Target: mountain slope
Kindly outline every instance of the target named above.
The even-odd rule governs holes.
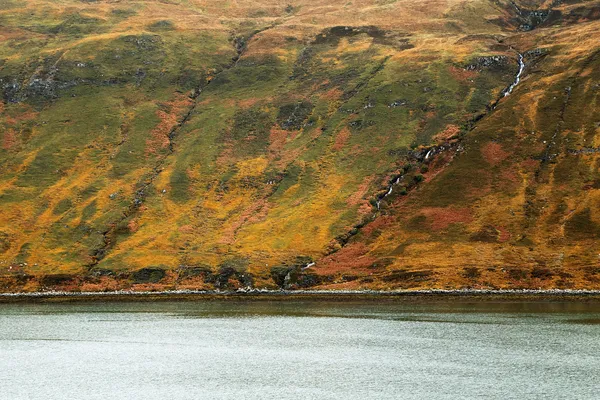
[[[598,72],[598,2],[569,3],[464,1],[363,1],[354,3],[305,1],[291,4],[268,1],[215,4],[201,1],[91,2],[30,0],[23,6],[11,2],[0,8],[2,127],[0,198],[0,270],[8,290],[50,287],[91,290],[111,288],[260,286],[358,288],[465,287],[597,287],[598,261],[593,244],[597,236],[596,155]],[[519,72],[519,53],[526,64],[520,82],[505,96]]]

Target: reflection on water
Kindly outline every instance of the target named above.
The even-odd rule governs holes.
[[[568,302],[468,302],[449,299],[445,301],[320,302],[314,301],[240,301],[236,300],[189,302],[0,305],[0,399],[304,399],[537,398],[596,398],[598,390],[597,372],[600,368],[600,304]]]

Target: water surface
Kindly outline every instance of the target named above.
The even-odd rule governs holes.
[[[373,302],[271,301],[251,302],[235,301],[65,304],[0,304],[0,399],[426,399],[489,398],[502,399],[545,398],[562,399],[596,399],[600,390],[600,305],[570,302],[464,303],[451,300],[441,302],[402,301],[379,304]]]

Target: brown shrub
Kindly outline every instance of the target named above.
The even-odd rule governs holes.
[[[509,278],[513,280],[518,281],[525,279],[527,276],[527,272],[524,270],[517,268],[512,268],[507,271]]]
[[[464,268],[463,269],[462,276],[468,279],[478,279],[481,275],[481,274],[480,270],[476,267],[466,267]]]
[[[555,274],[548,268],[544,267],[534,267],[531,272],[531,277],[543,280],[552,278]]]

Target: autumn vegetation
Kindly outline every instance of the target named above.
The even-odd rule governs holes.
[[[484,0],[234,1],[172,0],[88,1],[70,0],[5,0],[0,3],[0,291],[73,290],[233,289],[238,287],[360,289],[487,288],[600,288],[600,41],[600,1]],[[503,94],[518,72],[518,54],[523,54],[526,67],[521,80],[508,97]]]

